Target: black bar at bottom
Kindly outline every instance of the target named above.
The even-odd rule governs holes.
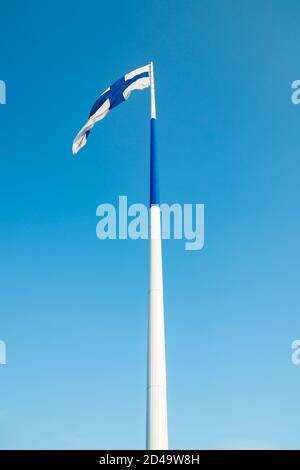
[[[201,468],[211,468],[217,464],[221,470],[223,465],[229,464],[232,465],[237,464],[239,468],[243,468],[248,465],[258,464],[263,467],[271,465],[274,467],[280,466],[285,469],[290,464],[300,463],[300,451],[225,451],[185,450],[157,451],[103,450],[99,451],[95,450],[73,450],[36,450],[20,450],[8,451],[2,450],[0,453],[0,469],[13,468],[17,466],[23,466],[27,464],[34,468],[55,468],[56,464],[64,468],[101,468],[105,467],[125,469],[146,468],[150,465],[155,467],[162,466],[167,468],[171,465],[179,466],[189,466]]]

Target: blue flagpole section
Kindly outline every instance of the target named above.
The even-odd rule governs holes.
[[[159,204],[159,196],[158,175],[158,166],[156,148],[156,119],[151,117],[150,124],[150,206]]]

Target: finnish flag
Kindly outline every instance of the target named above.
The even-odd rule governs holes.
[[[140,90],[150,86],[150,65],[148,64],[129,73],[124,76],[103,92],[95,102],[90,112],[88,120],[79,132],[73,141],[72,152],[74,156],[86,143],[88,136],[95,123],[103,119],[108,113],[112,109],[128,99],[133,90]]]

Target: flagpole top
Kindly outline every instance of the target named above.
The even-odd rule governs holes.
[[[156,108],[155,91],[154,72],[153,61],[151,61],[150,64],[150,81],[151,99],[151,119],[156,119]]]

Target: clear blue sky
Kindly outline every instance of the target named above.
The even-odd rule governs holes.
[[[127,194],[130,202],[148,202],[149,172],[149,91],[137,92],[94,129],[87,146],[74,160],[71,155],[71,144],[97,95],[122,75],[154,59],[156,71],[161,198],[163,202],[205,203],[205,248],[197,252],[186,252],[182,241],[164,241],[165,311],[166,316],[170,448],[300,448],[299,409],[300,366],[291,365],[291,341],[300,338],[299,258],[299,141],[300,107],[291,104],[291,82],[300,78],[300,5],[297,0],[207,1],[152,0],[119,2],[50,0],[42,2],[0,2],[0,79],[7,83],[7,104],[0,107],[1,156],[0,163],[1,230],[0,235],[1,263],[0,338],[7,343],[7,365],[0,367],[0,448],[144,448],[145,440],[146,334],[147,321],[148,245],[146,241],[100,241],[95,234],[97,206],[104,202],[116,202],[119,194]]]

